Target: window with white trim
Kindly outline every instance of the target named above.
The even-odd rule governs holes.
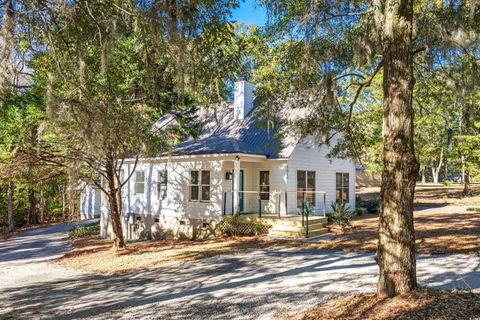
[[[270,190],[269,175],[269,171],[260,171],[259,174],[259,184],[260,199],[263,200],[269,200],[270,198]]]
[[[336,201],[338,202],[345,203],[349,202],[349,173],[336,173]]]
[[[145,190],[145,172],[143,171],[135,171],[134,182],[134,194],[144,194]]]
[[[163,200],[165,200],[167,196],[167,190],[168,174],[166,170],[160,170],[158,171],[157,180],[157,193],[158,199]]]
[[[297,207],[301,209],[304,198],[309,206],[315,207],[316,203],[315,184],[316,186],[316,175],[315,171],[297,170]]]
[[[191,170],[190,173],[190,201],[210,201],[210,170]]]

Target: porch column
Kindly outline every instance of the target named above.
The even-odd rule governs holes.
[[[239,214],[240,212],[240,159],[237,155],[234,161],[233,180],[233,202],[234,214]]]

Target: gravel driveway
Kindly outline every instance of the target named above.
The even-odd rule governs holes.
[[[299,248],[254,250],[235,255],[225,255],[152,269],[107,276],[77,272],[57,266],[50,261],[67,251],[70,244],[63,234],[67,226],[55,226],[39,230],[27,232],[0,244],[0,318],[11,316],[15,318],[102,319],[282,319],[340,293],[374,291],[378,270],[371,254],[337,252],[328,250]],[[438,288],[449,288],[458,287],[480,291],[479,255],[449,255],[418,256],[418,275],[420,284]]]

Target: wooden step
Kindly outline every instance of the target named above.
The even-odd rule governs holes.
[[[311,230],[325,227],[326,225],[326,223],[317,223],[313,224],[308,224],[309,231],[310,230]]]
[[[309,225],[311,224],[324,223],[324,224],[328,223],[328,218],[326,217],[314,217],[313,220],[310,216],[309,219]]]
[[[286,224],[282,222],[278,222],[272,225],[272,228],[270,229],[272,232],[277,231],[280,233],[284,233],[289,232],[299,234],[305,234],[305,233],[307,229],[307,225],[303,226],[300,224],[294,225],[290,224]],[[314,221],[309,221],[308,228],[309,233],[312,232],[312,233],[317,231],[322,230],[325,228],[326,223],[323,222],[323,220],[318,220]]]
[[[297,238],[304,238],[304,233],[302,232],[286,231],[274,230],[270,230],[268,234],[270,236],[282,237]]]
[[[305,231],[297,231],[277,230],[273,230],[271,228],[268,234],[271,236],[285,237],[298,238],[305,238]],[[308,236],[309,238],[314,237],[328,233],[328,228],[322,228],[314,230],[309,230]]]

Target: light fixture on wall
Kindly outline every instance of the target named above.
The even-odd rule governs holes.
[[[225,176],[226,180],[232,180],[233,178],[233,172],[231,171],[226,171],[226,175]]]

